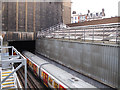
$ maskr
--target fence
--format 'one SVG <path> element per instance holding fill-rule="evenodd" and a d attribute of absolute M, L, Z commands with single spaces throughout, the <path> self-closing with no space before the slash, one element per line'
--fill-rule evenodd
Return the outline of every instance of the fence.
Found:
<path fill-rule="evenodd" d="M 93 43 L 94 42 L 110 43 L 114 43 L 119 44 L 120 38 L 120 23 L 113 23 L 109 24 L 104 24 L 96 25 L 82 26 L 72 27 L 68 27 L 62 24 L 59 24 L 53 27 L 51 27 L 41 31 L 40 33 L 40 30 L 37 34 L 37 38 L 42 38 L 40 37 L 44 38 L 42 37 L 47 38 L 51 38 L 72 40 L 78 40 L 84 42 L 89 41 Z"/>

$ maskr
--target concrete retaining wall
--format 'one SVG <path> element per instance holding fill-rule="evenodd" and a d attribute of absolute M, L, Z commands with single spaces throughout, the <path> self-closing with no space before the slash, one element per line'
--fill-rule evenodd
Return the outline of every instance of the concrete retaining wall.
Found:
<path fill-rule="evenodd" d="M 76 42 L 62 41 L 58 40 L 42 39 L 37 39 L 36 42 L 36 52 L 50 58 L 51 59 L 56 61 L 79 72 L 97 80 L 103 83 L 113 87 L 118 87 L 118 61 L 119 59 L 118 58 L 120 47 L 116 45 L 112 45 L 96 44 L 84 43 Z"/>

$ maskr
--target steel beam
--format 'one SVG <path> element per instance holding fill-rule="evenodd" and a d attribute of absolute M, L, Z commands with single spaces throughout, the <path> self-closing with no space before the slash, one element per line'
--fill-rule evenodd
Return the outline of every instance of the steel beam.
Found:
<path fill-rule="evenodd" d="M 17 59 L 13 60 L 7 60 L 1 61 L 5 63 L 5 62 L 9 63 L 7 62 L 12 63 L 17 63 L 22 62 L 25 66 L 24 59 Z"/>
<path fill-rule="evenodd" d="M 24 64 L 25 66 L 24 70 L 25 68 L 25 89 L 27 89 L 27 68 L 26 59 L 24 62 L 26 62 Z"/>

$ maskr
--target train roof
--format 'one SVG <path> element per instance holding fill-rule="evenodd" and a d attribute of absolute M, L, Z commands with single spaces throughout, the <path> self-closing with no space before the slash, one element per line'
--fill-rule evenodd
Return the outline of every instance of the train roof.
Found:
<path fill-rule="evenodd" d="M 39 57 L 35 55 L 30 52 L 26 51 L 23 52 L 23 53 L 28 59 L 36 64 L 36 65 L 41 66 L 43 64 L 48 63 L 50 63 L 46 61 L 41 58 L 39 58 Z"/>
<path fill-rule="evenodd" d="M 45 64 L 47 65 L 43 65 L 42 68 L 42 69 L 46 70 L 46 71 L 57 79 L 61 81 L 62 83 L 64 80 L 64 84 L 70 87 L 71 88 L 96 88 L 96 87 L 86 82 L 81 79 L 80 79 L 75 76 L 74 76 L 71 74 L 59 68 L 54 65 L 50 64 Z"/>

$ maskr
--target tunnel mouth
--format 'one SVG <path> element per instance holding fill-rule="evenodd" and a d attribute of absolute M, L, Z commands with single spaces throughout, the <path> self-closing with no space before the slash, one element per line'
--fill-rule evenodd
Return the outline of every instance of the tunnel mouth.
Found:
<path fill-rule="evenodd" d="M 35 40 L 30 40 L 32 41 L 8 41 L 8 45 L 10 46 L 14 46 L 18 51 L 22 53 L 22 51 L 29 51 L 33 53 L 35 52 Z M 9 53 L 11 53 L 10 51 Z"/>

